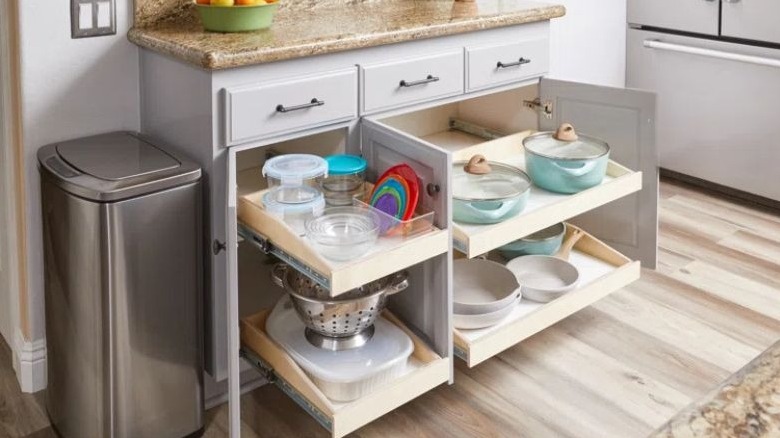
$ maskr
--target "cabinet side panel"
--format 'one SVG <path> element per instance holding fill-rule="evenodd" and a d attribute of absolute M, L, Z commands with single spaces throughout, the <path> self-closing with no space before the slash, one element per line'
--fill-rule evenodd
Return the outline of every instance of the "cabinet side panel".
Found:
<path fill-rule="evenodd" d="M 141 50 L 141 130 L 155 139 L 164 142 L 164 146 L 190 158 L 200 165 L 203 173 L 204 239 L 209 246 L 215 239 L 226 243 L 225 217 L 225 185 L 226 149 L 215 146 L 213 128 L 217 122 L 212 120 L 212 77 L 210 73 L 148 51 Z M 226 267 L 227 259 L 225 250 L 215 255 L 210 251 L 204 251 L 205 276 L 205 370 L 217 381 L 227 378 L 227 349 L 225 328 L 226 302 Z"/>

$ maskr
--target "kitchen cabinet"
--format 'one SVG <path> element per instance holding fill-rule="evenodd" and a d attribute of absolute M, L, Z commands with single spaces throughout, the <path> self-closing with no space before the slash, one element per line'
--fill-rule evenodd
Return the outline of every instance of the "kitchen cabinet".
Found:
<path fill-rule="evenodd" d="M 549 38 L 549 22 L 540 22 L 236 69 L 205 73 L 150 52 L 142 52 L 143 130 L 168 142 L 201 161 L 209 182 L 209 239 L 211 243 L 208 370 L 215 380 L 229 379 L 230 429 L 236 437 L 239 423 L 240 370 L 243 363 L 251 363 L 336 436 L 343 436 L 436 386 L 452 380 L 454 351 L 474 365 L 638 278 L 640 259 L 647 267 L 655 266 L 657 185 L 652 94 L 636 91 L 592 86 L 545 79 L 549 55 L 541 48 Z M 279 258 L 329 290 L 332 297 L 398 270 L 409 272 L 409 288 L 389 299 L 387 318 L 410 334 L 415 344 L 415 368 L 378 391 L 344 405 L 334 404 L 321 394 L 293 360 L 263 334 L 264 310 L 284 293 L 268 279 L 269 264 Z M 266 159 L 279 154 L 302 152 L 316 154 L 349 153 L 362 155 L 368 163 L 367 180 L 373 183 L 383 171 L 400 162 L 409 163 L 421 179 L 421 211 L 434 214 L 427 232 L 377 248 L 352 263 L 335 263 L 324 260 L 262 210 L 258 200 L 266 183 L 259 172 Z M 455 250 L 471 258 L 564 219 L 581 226 L 591 234 L 576 247 L 583 264 L 593 268 L 589 282 L 573 294 L 536 309 L 526 310 L 511 325 L 519 333 L 484 344 L 452 329 L 452 261 Z M 581 130 L 604 138 L 613 147 L 609 175 L 603 184 L 575 195 L 555 195 L 537 190 L 528 211 L 507 222 L 479 229 L 452 222 L 452 161 L 475 151 L 509 154 L 505 159 L 522 168 L 522 137 L 536 130 L 550 129 L 566 119 Z M 295 118 L 285 119 L 278 105 L 306 105 Z M 315 85 L 318 78 L 338 78 L 339 93 Z M 497 64 L 522 59 L 507 76 Z M 430 76 L 441 78 L 406 87 L 401 83 Z M 247 266 L 246 251 L 253 251 L 260 261 Z M 351 92 L 347 88 L 355 70 L 359 79 Z M 348 116 L 356 104 L 358 114 Z M 474 345 L 471 354 L 463 346 Z"/>
<path fill-rule="evenodd" d="M 722 5 L 721 32 L 722 36 L 780 44 L 780 28 L 777 24 L 777 19 L 780 15 L 780 3 L 774 0 L 724 0 Z"/>

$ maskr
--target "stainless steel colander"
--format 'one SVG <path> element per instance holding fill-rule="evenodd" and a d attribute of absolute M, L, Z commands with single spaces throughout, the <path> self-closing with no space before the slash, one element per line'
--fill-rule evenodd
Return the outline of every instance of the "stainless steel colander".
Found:
<path fill-rule="evenodd" d="M 385 306 L 387 297 L 408 288 L 408 273 L 404 271 L 387 276 L 350 291 L 335 298 L 329 296 L 329 291 L 286 264 L 280 263 L 275 266 L 272 272 L 272 280 L 290 294 L 293 305 L 306 327 L 306 338 L 313 344 L 319 347 L 334 350 L 340 350 L 358 347 L 366 343 L 373 334 L 373 323 Z"/>

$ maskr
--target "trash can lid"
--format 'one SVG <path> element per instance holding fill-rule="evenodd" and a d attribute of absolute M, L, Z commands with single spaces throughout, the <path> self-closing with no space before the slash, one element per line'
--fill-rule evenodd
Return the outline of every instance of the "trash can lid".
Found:
<path fill-rule="evenodd" d="M 38 156 L 41 172 L 65 190 L 79 196 L 96 201 L 110 202 L 151 193 L 195 181 L 200 178 L 200 168 L 193 163 L 175 156 L 171 152 L 162 150 L 143 136 L 133 132 L 115 132 L 56 143 L 42 147 L 38 152 Z"/>

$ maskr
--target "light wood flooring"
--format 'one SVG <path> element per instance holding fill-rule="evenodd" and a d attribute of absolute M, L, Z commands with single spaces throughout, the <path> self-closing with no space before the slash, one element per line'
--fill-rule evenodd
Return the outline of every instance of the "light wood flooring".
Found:
<path fill-rule="evenodd" d="M 470 370 L 457 360 L 454 386 L 444 385 L 357 431 L 355 437 L 621 437 L 644 437 L 690 403 L 699 398 L 780 338 L 780 215 L 744 205 L 670 181 L 661 182 L 660 221 L 660 264 L 657 271 L 643 270 L 641 280 Z M 275 387 L 264 386 L 242 397 L 242 437 L 325 437 L 330 435 Z M 14 389 L 7 346 L 0 351 L 0 436 L 22 436 L 37 431 L 36 438 L 51 436 L 41 416 L 40 396 L 21 395 Z M 207 438 L 226 437 L 226 405 L 208 411 Z"/>

